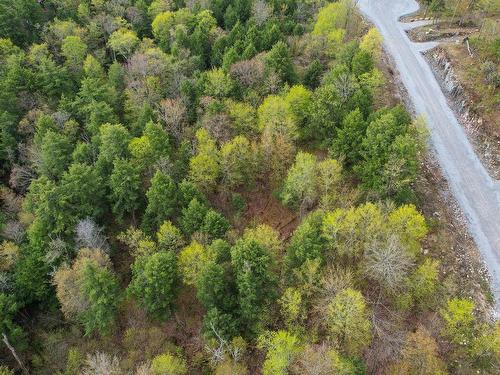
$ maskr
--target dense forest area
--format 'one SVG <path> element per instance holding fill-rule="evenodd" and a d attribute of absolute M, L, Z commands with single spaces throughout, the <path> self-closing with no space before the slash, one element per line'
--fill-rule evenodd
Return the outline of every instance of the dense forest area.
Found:
<path fill-rule="evenodd" d="M 281 375 L 374 374 L 498 374 L 500 363 L 500 327 L 454 286 L 440 263 L 423 245 L 438 220 L 423 217 L 415 189 L 427 143 L 425 119 L 414 119 L 401 103 L 394 105 L 382 64 L 381 35 L 362 20 L 353 1 L 279 0 L 0 0 L 0 336 L 0 374 L 118 375 L 247 374 Z"/>

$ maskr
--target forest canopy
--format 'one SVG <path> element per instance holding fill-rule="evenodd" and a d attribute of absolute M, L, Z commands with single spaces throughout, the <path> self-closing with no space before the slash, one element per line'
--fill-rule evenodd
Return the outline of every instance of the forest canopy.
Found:
<path fill-rule="evenodd" d="M 423 247 L 435 224 L 421 213 L 415 189 L 426 148 L 425 122 L 413 118 L 400 102 L 383 101 L 388 82 L 382 67 L 382 36 L 360 18 L 353 1 L 253 0 L 82 0 L 0 0 L 0 332 L 2 340 L 0 374 L 11 374 L 25 367 L 33 374 L 361 374 L 378 370 L 391 374 L 443 374 L 461 369 L 493 374 L 499 365 L 500 328 L 481 319 L 471 299 L 455 295 L 442 281 L 441 265 Z"/>

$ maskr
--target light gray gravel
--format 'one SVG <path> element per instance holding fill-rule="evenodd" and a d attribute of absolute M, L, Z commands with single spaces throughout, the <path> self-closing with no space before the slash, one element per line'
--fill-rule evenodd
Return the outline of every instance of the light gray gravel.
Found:
<path fill-rule="evenodd" d="M 496 302 L 496 316 L 498 317 L 500 308 L 500 183 L 490 177 L 475 153 L 466 135 L 449 106 L 440 86 L 421 52 L 427 48 L 433 47 L 436 43 L 420 44 L 411 42 L 405 31 L 410 27 L 398 21 L 400 17 L 418 10 L 418 4 L 413 0 L 358 0 L 358 7 L 378 29 L 384 38 L 384 47 L 393 58 L 397 69 L 418 115 L 422 115 L 426 118 L 430 131 L 432 145 L 452 191 L 467 219 L 469 228 L 481 253 L 483 259 L 491 275 L 491 286 Z"/>

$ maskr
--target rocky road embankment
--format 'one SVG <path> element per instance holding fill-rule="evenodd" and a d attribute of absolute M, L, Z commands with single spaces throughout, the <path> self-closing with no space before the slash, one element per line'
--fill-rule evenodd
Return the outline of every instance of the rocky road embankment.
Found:
<path fill-rule="evenodd" d="M 438 47 L 424 54 L 428 61 L 440 85 L 448 100 L 450 106 L 453 110 L 459 122 L 465 130 L 475 149 L 478 156 L 490 175 L 495 179 L 500 180 L 500 140 L 492 138 L 480 131 L 484 120 L 470 109 L 471 99 L 460 83 L 453 66 L 444 49 Z"/>

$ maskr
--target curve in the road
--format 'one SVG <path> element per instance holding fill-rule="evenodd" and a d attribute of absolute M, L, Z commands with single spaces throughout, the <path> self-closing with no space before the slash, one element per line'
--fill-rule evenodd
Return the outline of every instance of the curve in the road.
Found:
<path fill-rule="evenodd" d="M 466 135 L 449 106 L 445 97 L 429 65 L 420 52 L 427 46 L 411 42 L 405 31 L 409 27 L 399 22 L 400 17 L 418 11 L 419 5 L 413 0 L 358 0 L 358 6 L 362 12 L 377 27 L 384 39 L 384 47 L 393 58 L 397 69 L 412 101 L 417 114 L 425 116 L 430 130 L 431 142 L 452 191 L 467 219 L 470 231 L 473 236 L 491 276 L 491 288 L 495 298 L 497 317 L 500 310 L 500 184 L 491 178 L 478 158 Z"/>

